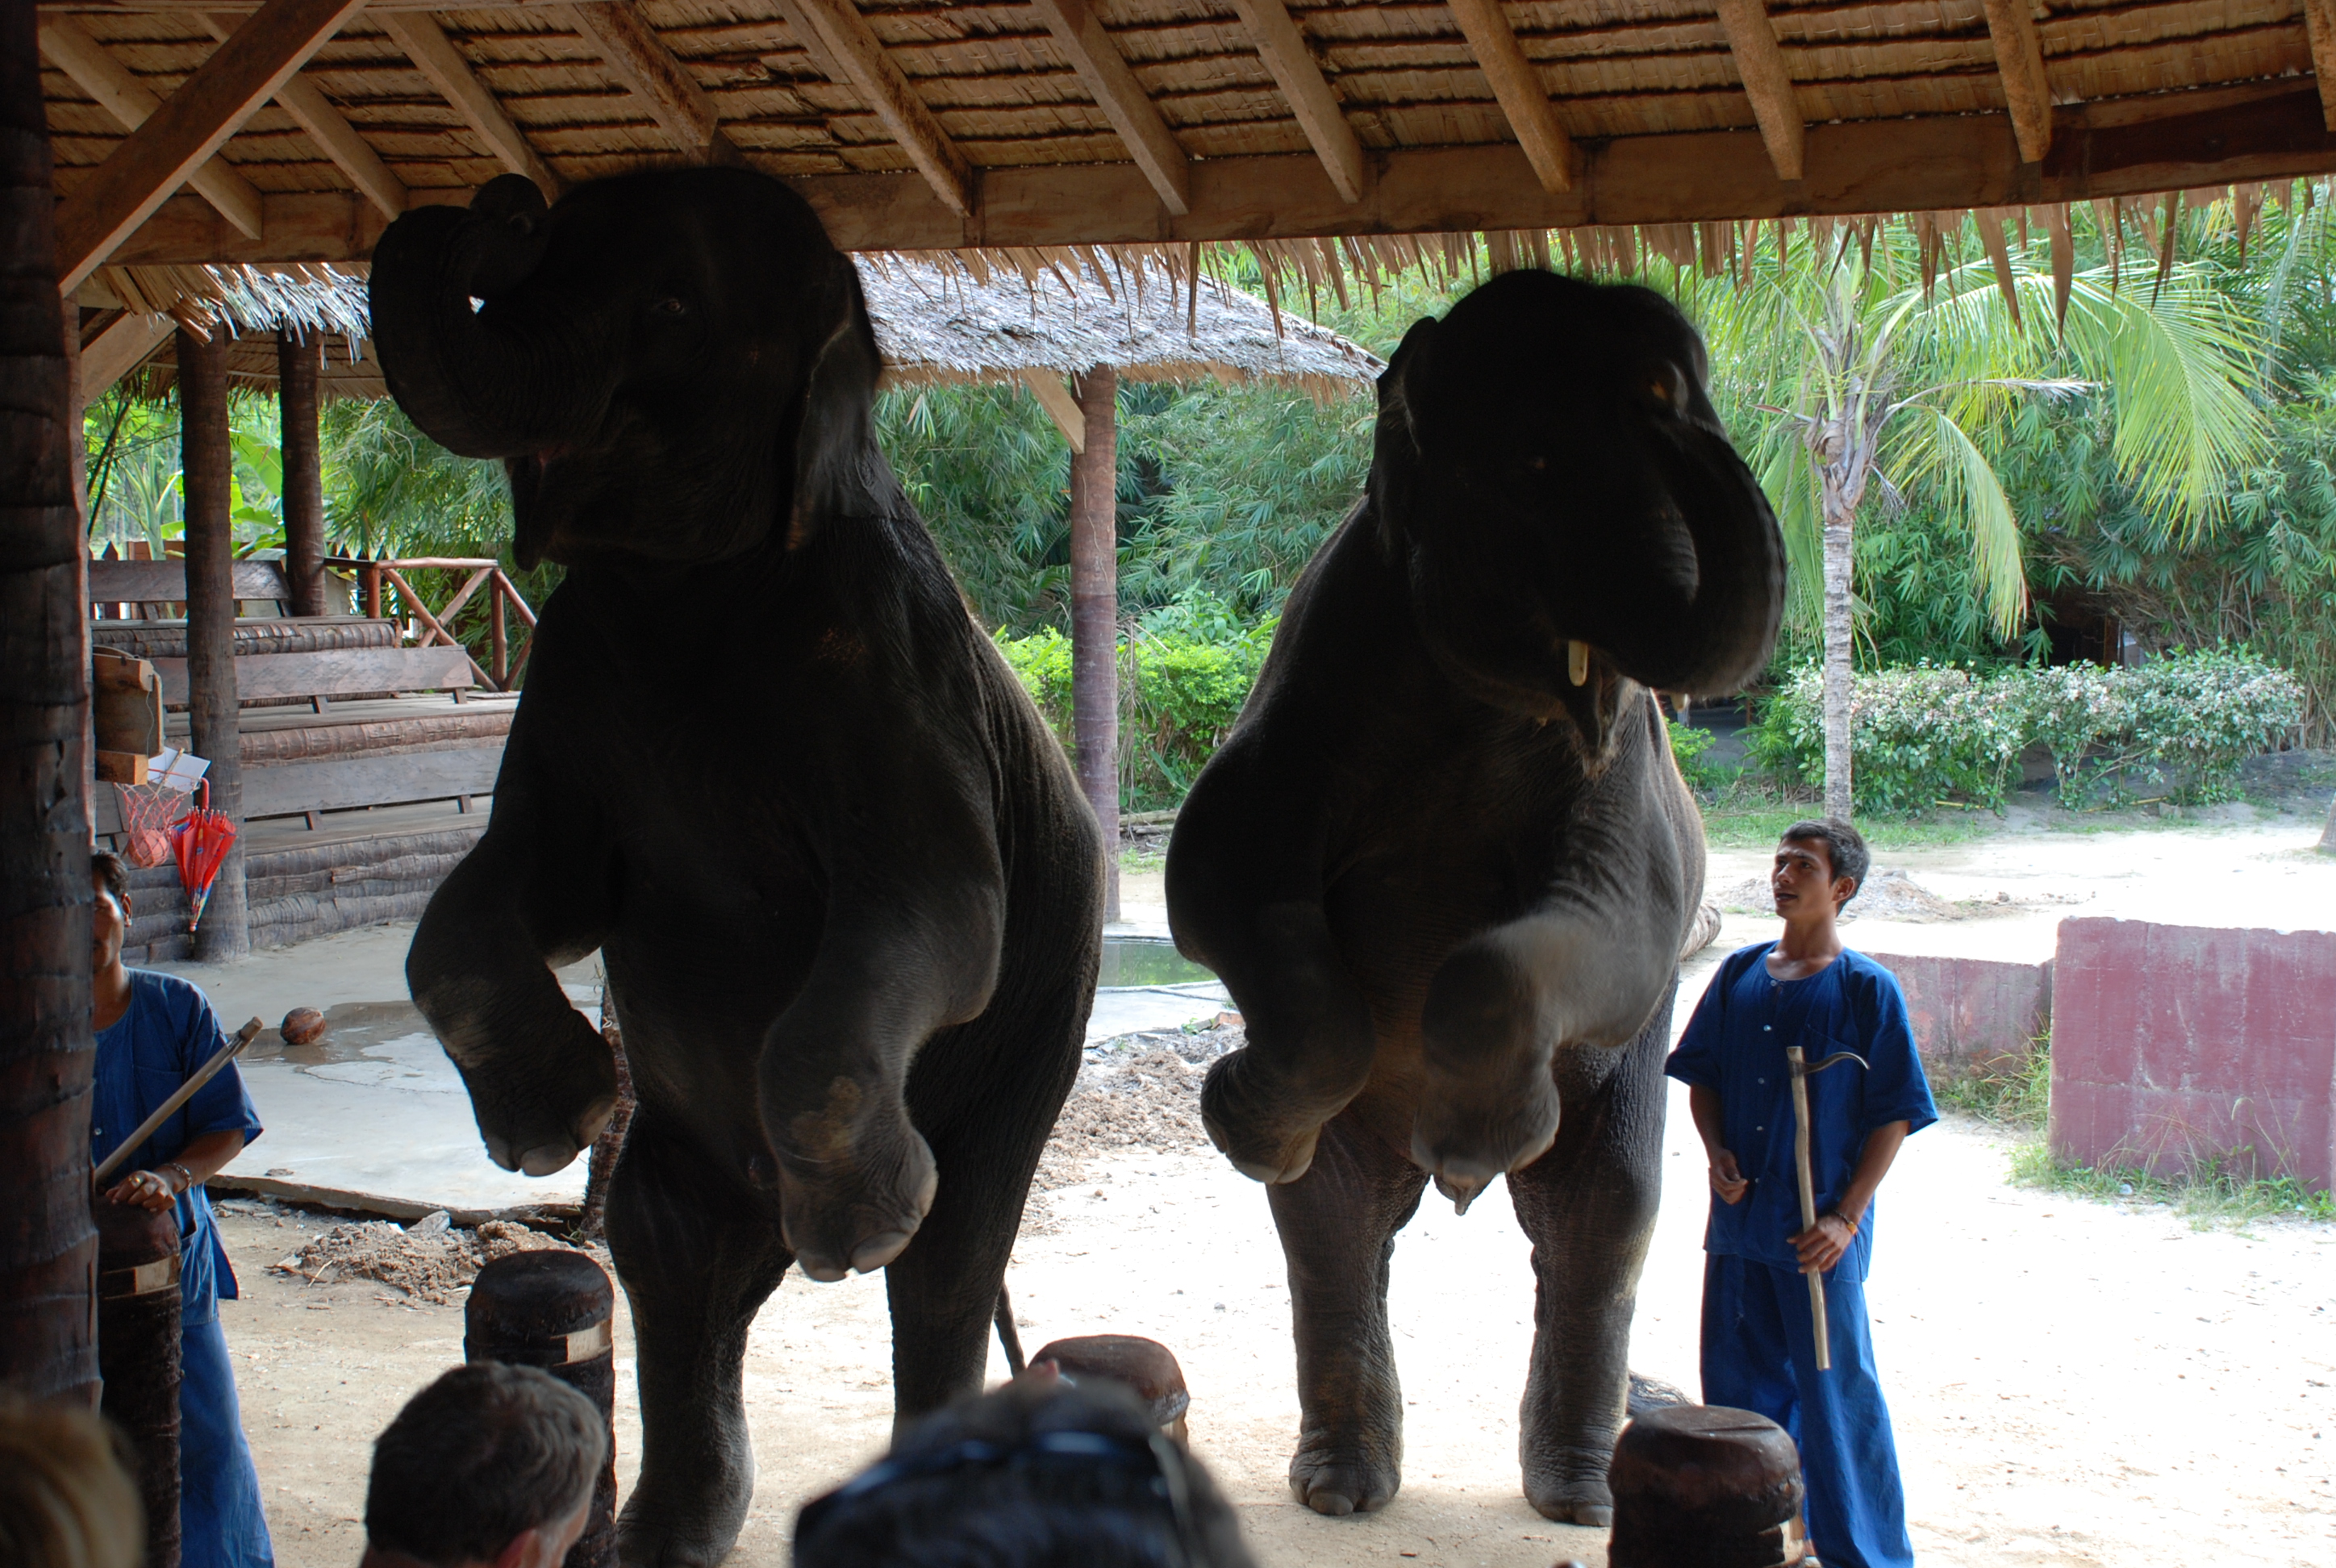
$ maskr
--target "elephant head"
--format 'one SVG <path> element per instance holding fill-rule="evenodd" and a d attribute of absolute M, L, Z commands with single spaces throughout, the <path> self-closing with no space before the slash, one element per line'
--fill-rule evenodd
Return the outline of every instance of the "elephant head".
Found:
<path fill-rule="evenodd" d="M 797 541 L 813 515 L 857 483 L 889 483 L 874 446 L 871 406 L 881 362 L 855 272 L 803 200 L 777 181 L 742 170 L 706 168 L 626 175 L 574 189 L 552 207 L 526 178 L 509 174 L 482 188 L 468 209 L 417 207 L 393 222 L 375 249 L 370 290 L 375 343 L 391 394 L 421 430 L 457 453 L 504 460 L 514 501 L 516 557 L 526 567 L 545 557 L 569 564 L 617 552 L 676 563 L 731 558 L 776 535 Z"/>
<path fill-rule="evenodd" d="M 1785 585 L 1782 538 L 1758 483 L 1728 442 L 1705 391 L 1706 355 L 1698 334 L 1670 302 L 1645 287 L 1595 285 L 1529 269 L 1504 274 L 1464 297 L 1445 317 L 1416 323 L 1381 378 L 1370 496 L 1383 548 L 1407 570 L 1417 625 L 1441 667 L 1465 688 L 1504 708 L 1546 719 L 1566 710 L 1601 749 L 1622 704 L 1622 679 L 1665 691 L 1733 692 L 1766 665 L 1778 625 Z"/>

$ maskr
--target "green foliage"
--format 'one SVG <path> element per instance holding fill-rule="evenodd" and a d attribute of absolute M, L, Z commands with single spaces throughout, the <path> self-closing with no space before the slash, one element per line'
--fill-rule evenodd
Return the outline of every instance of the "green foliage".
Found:
<path fill-rule="evenodd" d="M 2198 1231 L 2275 1218 L 2326 1222 L 2336 1221 L 2336 1194 L 2309 1187 L 2291 1175 L 2266 1179 L 2250 1174 L 2253 1150 L 2240 1150 L 2223 1159 L 2199 1162 L 2180 1174 L 2165 1177 L 2137 1166 L 2088 1166 L 2058 1160 L 2040 1139 L 2022 1145 L 2012 1158 L 2011 1180 L 2016 1183 L 2097 1201 L 2171 1207 Z"/>
<path fill-rule="evenodd" d="M 1705 759 L 1704 755 L 1715 744 L 1717 737 L 1709 731 L 1669 718 L 1667 724 L 1672 755 L 1687 784 L 1700 794 L 1716 790 L 1726 783 L 1729 774 L 1716 763 Z"/>
<path fill-rule="evenodd" d="M 2053 757 L 2059 799 L 2071 809 L 2130 798 L 2140 791 L 2189 803 L 2232 798 L 2241 764 L 2295 731 L 2304 715 L 2304 690 L 2293 677 L 2241 648 L 2175 653 L 2130 668 L 2007 667 L 1987 673 L 1923 664 L 1858 675 L 1852 696 L 1854 774 L 1859 808 L 1908 816 L 1949 803 L 2000 810 L 2027 747 L 2041 745 Z M 1815 667 L 1796 671 L 1765 705 L 1747 746 L 1755 762 L 1787 778 L 1814 783 L 1823 773 L 1822 680 Z"/>
<path fill-rule="evenodd" d="M 1934 1077 L 1932 1085 L 1938 1103 L 1991 1124 L 2034 1131 L 2044 1129 L 2049 1111 L 2050 1072 L 2049 1034 L 2035 1039 L 2026 1056 L 2006 1054 L 1985 1062 L 1961 1076 Z"/>

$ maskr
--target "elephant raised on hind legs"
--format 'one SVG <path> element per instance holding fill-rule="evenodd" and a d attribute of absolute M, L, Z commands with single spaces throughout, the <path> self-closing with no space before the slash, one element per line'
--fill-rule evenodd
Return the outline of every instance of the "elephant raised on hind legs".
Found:
<path fill-rule="evenodd" d="M 407 959 L 411 990 L 462 1071 L 487 1149 L 502 1166 L 545 1174 L 589 1146 L 612 1108 L 611 1054 L 562 993 L 551 968 L 600 950 L 623 1028 L 638 1105 L 612 1185 L 607 1229 L 637 1330 L 643 1466 L 619 1522 L 625 1563 L 713 1564 L 731 1549 L 753 1490 L 740 1372 L 749 1322 L 792 1261 L 817 1280 L 883 1267 L 893 1320 L 896 1411 L 913 1417 L 978 1387 L 1003 1272 L 1037 1157 L 1075 1075 L 1099 954 L 1103 863 L 1097 830 L 1059 747 L 963 601 L 872 437 L 878 352 L 855 273 L 800 197 L 745 170 L 695 168 L 585 184 L 553 206 L 515 175 L 487 185 L 468 210 L 417 207 L 384 234 L 372 266 L 373 330 L 390 389 L 420 428 L 460 453 L 505 460 L 521 564 L 554 559 L 569 570 L 541 611 L 485 835 L 431 901 Z"/>
<path fill-rule="evenodd" d="M 1598 1524 L 1611 1516 L 1605 1470 L 1625 1409 L 1629 1324 L 1659 1193 L 1669 1003 L 1705 872 L 1700 820 L 1672 760 L 1656 692 L 1732 692 L 1766 664 L 1782 609 L 1783 550 L 1769 509 L 1709 406 L 1698 335 L 1660 295 L 1525 271 L 1504 275 L 1409 333 L 1383 378 L 1369 493 L 1300 578 L 1245 712 L 1181 812 L 1166 866 L 1170 917 L 1180 949 L 1223 977 L 1248 1025 L 1248 1045 L 1212 1068 L 1202 1101 L 1211 1137 L 1268 1191 L 1289 1263 L 1303 1416 L 1292 1489 L 1325 1514 L 1377 1508 L 1398 1488 L 1402 1406 L 1385 1304 L 1394 1241 L 1431 1180 L 1463 1206 L 1503 1174 L 1533 1249 L 1539 1302 L 1520 1437 L 1525 1495 L 1545 1516 Z"/>

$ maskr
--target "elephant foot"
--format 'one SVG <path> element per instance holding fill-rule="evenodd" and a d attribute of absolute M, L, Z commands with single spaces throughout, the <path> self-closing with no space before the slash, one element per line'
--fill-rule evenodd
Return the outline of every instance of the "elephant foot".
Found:
<path fill-rule="evenodd" d="M 618 1561 L 625 1568 L 715 1568 L 730 1554 L 742 1527 L 752 1488 L 746 1495 L 729 1499 L 710 1500 L 696 1511 L 659 1507 L 649 1490 L 637 1491 L 621 1510 L 617 1525 Z M 684 1522 L 692 1511 L 700 1516 L 693 1522 Z"/>
<path fill-rule="evenodd" d="M 849 1271 L 869 1272 L 891 1263 L 908 1247 L 932 1205 L 938 1184 L 938 1169 L 930 1147 L 900 1111 L 871 1119 L 873 1126 L 836 1129 L 826 1113 L 807 1114 L 788 1123 L 794 1151 L 782 1150 L 782 1237 L 806 1276 L 826 1283 L 842 1280 Z"/>
<path fill-rule="evenodd" d="M 500 1168 L 540 1178 L 560 1171 L 591 1145 L 612 1119 L 617 1105 L 614 1059 L 608 1044 L 579 1015 L 570 1014 L 575 1028 L 550 1041 L 529 1041 L 523 1052 L 505 1051 L 466 1063 L 454 1040 L 446 1047 L 462 1072 L 486 1152 Z"/>
<path fill-rule="evenodd" d="M 1612 1525 L 1613 1501 L 1607 1477 L 1607 1457 L 1583 1450 L 1536 1464 L 1529 1459 L 1523 1473 L 1523 1488 L 1527 1500 L 1539 1514 L 1552 1521 L 1601 1528 Z"/>
<path fill-rule="evenodd" d="M 1377 1511 L 1390 1501 L 1400 1487 L 1399 1465 L 1388 1457 L 1370 1455 L 1353 1444 L 1324 1437 L 1305 1440 L 1290 1463 L 1290 1482 L 1294 1497 L 1320 1514 L 1338 1516 Z"/>
<path fill-rule="evenodd" d="M 1311 1167 L 1321 1127 L 1341 1106 L 1323 1107 L 1269 1079 L 1258 1067 L 1250 1047 L 1228 1053 L 1211 1066 L 1202 1092 L 1202 1125 L 1212 1144 L 1243 1174 L 1268 1185 L 1295 1183 Z"/>

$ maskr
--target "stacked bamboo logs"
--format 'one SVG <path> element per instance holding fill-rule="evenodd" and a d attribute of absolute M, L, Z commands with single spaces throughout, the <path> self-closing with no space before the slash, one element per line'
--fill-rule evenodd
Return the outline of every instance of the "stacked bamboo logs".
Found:
<path fill-rule="evenodd" d="M 500 746 L 510 729 L 514 707 L 506 702 L 414 716 L 346 723 L 243 730 L 238 753 L 245 766 L 322 758 L 388 755 L 473 745 Z"/>
<path fill-rule="evenodd" d="M 232 642 L 236 657 L 278 653 L 320 652 L 400 646 L 400 630 L 394 621 L 348 617 L 324 617 L 310 620 L 240 618 L 232 625 Z M 102 620 L 90 622 L 93 644 L 139 658 L 169 658 L 188 657 L 187 623 L 174 620 Z"/>

